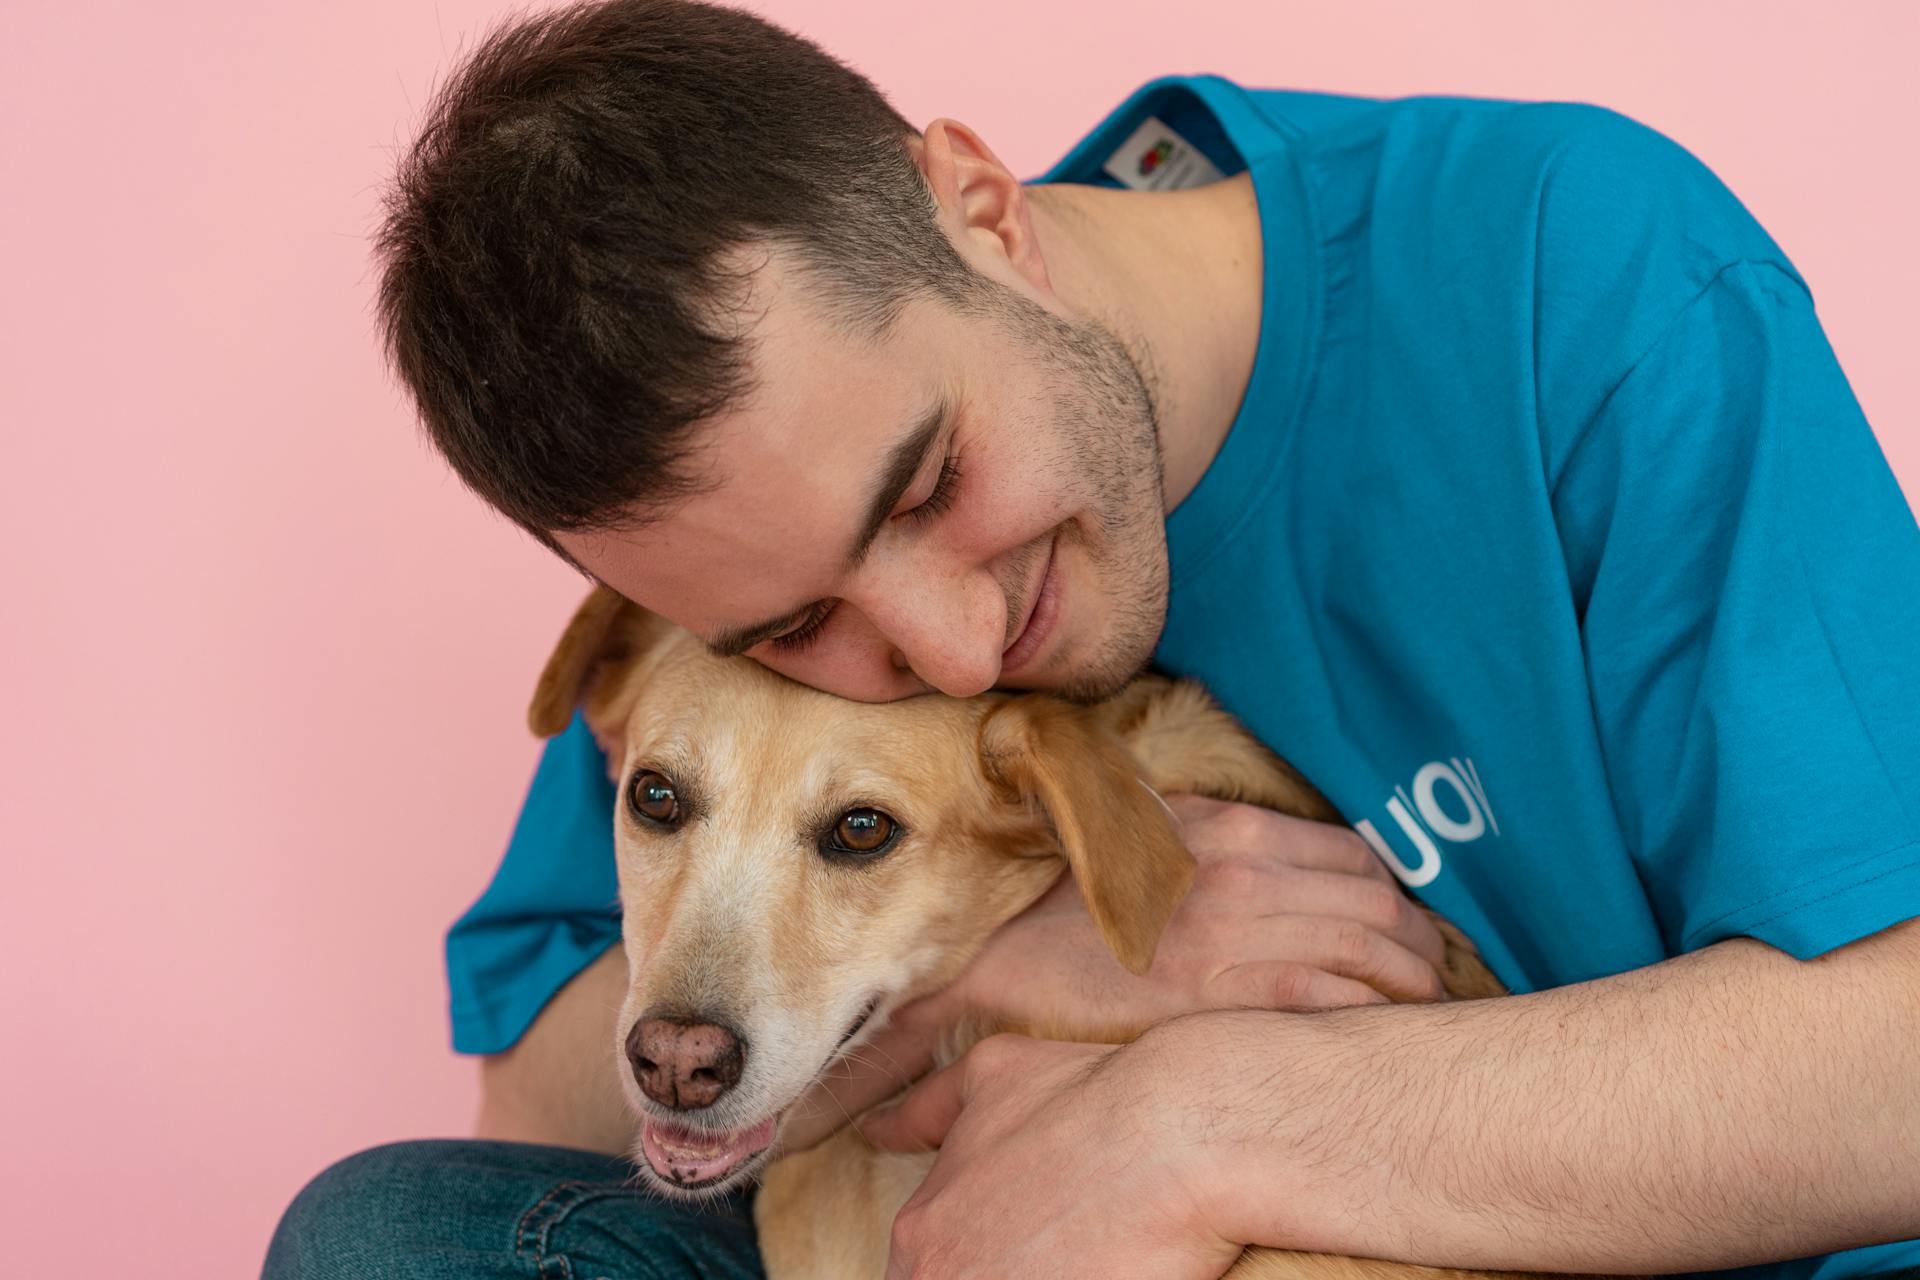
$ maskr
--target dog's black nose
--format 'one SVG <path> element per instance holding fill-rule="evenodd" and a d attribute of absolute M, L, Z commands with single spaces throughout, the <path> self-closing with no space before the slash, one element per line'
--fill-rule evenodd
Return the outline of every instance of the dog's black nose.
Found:
<path fill-rule="evenodd" d="M 734 1030 L 722 1025 L 673 1016 L 645 1016 L 635 1023 L 626 1038 L 626 1051 L 637 1083 L 649 1099 L 675 1110 L 694 1110 L 711 1106 L 738 1082 L 744 1068 L 746 1043 Z"/>

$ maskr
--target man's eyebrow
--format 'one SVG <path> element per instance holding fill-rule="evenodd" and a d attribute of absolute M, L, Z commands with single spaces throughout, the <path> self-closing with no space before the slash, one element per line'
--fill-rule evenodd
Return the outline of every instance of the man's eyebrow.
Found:
<path fill-rule="evenodd" d="M 916 421 L 890 451 L 871 492 L 860 528 L 845 557 L 845 567 L 852 570 L 864 559 L 892 511 L 921 470 L 928 453 L 950 418 L 952 403 L 944 392 Z M 819 602 L 812 602 L 783 616 L 747 626 L 726 629 L 706 642 L 709 649 L 722 658 L 736 656 L 773 636 L 783 633 L 804 618 Z"/>

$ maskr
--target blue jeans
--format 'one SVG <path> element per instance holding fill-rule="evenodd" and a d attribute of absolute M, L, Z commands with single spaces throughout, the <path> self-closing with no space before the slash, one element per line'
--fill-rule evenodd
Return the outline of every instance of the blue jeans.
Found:
<path fill-rule="evenodd" d="M 331 1166 L 300 1192 L 281 1220 L 267 1254 L 262 1280 L 678 1280 L 763 1280 L 747 1196 L 699 1204 L 668 1201 L 632 1181 L 633 1167 L 622 1159 L 566 1148 L 489 1141 L 435 1140 L 391 1144 L 362 1152 Z"/>

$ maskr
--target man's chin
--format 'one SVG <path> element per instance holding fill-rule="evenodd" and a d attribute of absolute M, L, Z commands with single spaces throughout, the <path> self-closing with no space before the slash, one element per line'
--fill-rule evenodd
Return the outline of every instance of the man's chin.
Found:
<path fill-rule="evenodd" d="M 1040 672 L 1026 678 L 1006 682 L 995 687 L 1009 692 L 1043 693 L 1080 706 L 1092 706 L 1108 701 L 1149 669 L 1151 656 L 1150 650 L 1147 657 L 1134 664 L 1124 666 L 1117 664 L 1091 672 L 1067 670 L 1063 676 L 1055 676 L 1052 671 Z"/>
<path fill-rule="evenodd" d="M 670 1195 L 693 1198 L 720 1195 L 748 1181 L 764 1166 L 778 1131 L 780 1113 L 773 1114 L 753 1125 L 724 1130 L 690 1125 L 648 1114 L 641 1122 L 636 1160 L 646 1181 Z"/>
<path fill-rule="evenodd" d="M 1110 653 L 1099 655 L 1105 661 L 1096 661 L 1090 670 L 1068 670 L 1063 678 L 1036 685 L 1037 689 L 1067 702 L 1083 706 L 1092 706 L 1109 700 L 1149 669 L 1153 649 L 1149 646 L 1141 653 Z"/>
<path fill-rule="evenodd" d="M 1068 634 L 1044 667 L 1009 685 L 1047 694 L 1078 705 L 1092 706 L 1109 700 L 1148 670 L 1165 626 L 1166 598 L 1164 591 L 1149 590 L 1146 597 L 1104 615 L 1074 619 L 1083 629 L 1077 634 Z"/>

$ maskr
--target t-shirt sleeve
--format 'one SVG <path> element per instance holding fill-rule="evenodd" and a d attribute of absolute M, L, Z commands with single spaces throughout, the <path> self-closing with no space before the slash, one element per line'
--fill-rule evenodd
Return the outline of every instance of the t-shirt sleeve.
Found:
<path fill-rule="evenodd" d="M 512 1046 L 561 987 L 620 938 L 621 920 L 612 836 L 613 793 L 605 756 L 580 716 L 546 746 L 504 858 L 486 891 L 448 931 L 446 949 L 453 1045 L 457 1053 L 499 1053 Z"/>
<path fill-rule="evenodd" d="M 1753 936 L 1804 959 L 1920 914 L 1920 530 L 1836 361 L 1801 282 L 1774 264 L 1737 261 L 1717 272 L 1606 396 L 1570 449 L 1551 490 L 1580 625 L 1594 711 L 1617 816 L 1670 948 L 1677 953 L 1734 936 Z"/>

